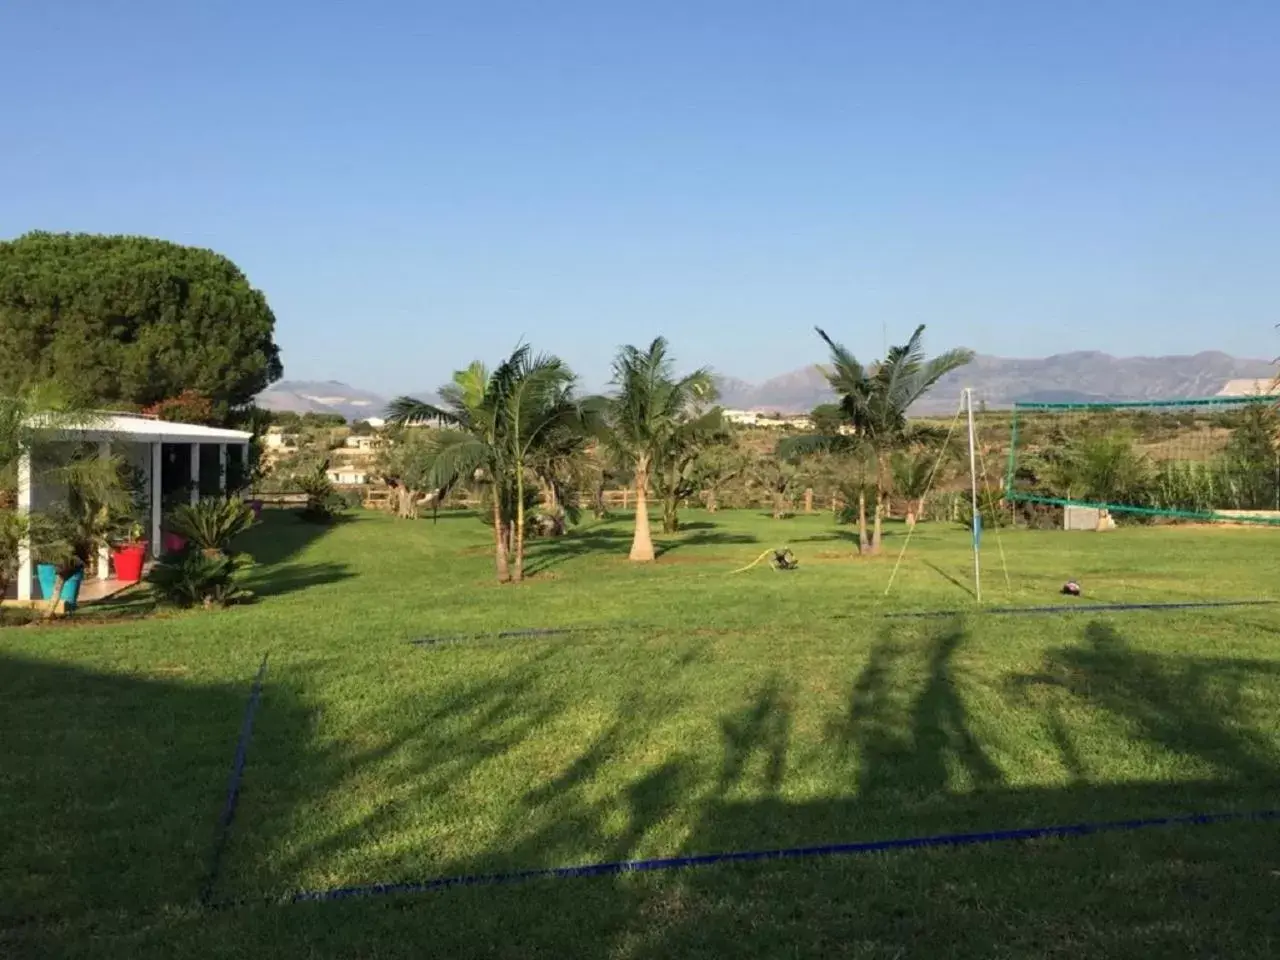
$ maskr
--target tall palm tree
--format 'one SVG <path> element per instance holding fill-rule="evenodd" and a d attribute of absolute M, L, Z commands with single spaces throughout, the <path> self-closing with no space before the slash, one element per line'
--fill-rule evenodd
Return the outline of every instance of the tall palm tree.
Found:
<path fill-rule="evenodd" d="M 831 338 L 820 328 L 815 329 L 830 351 L 830 366 L 825 372 L 829 383 L 838 396 L 838 404 L 848 430 L 843 434 L 789 438 L 779 444 L 779 453 L 784 456 L 825 449 L 851 451 L 864 450 L 874 459 L 876 474 L 876 498 L 873 533 L 868 547 L 872 554 L 880 551 L 882 539 L 882 521 L 889 482 L 889 455 L 908 435 L 907 410 L 942 377 L 973 360 L 973 352 L 966 349 L 951 349 L 929 360 L 923 350 L 924 325 L 919 325 L 905 344 L 892 347 L 884 360 L 866 367 L 845 347 Z M 864 498 L 860 498 L 859 532 L 862 549 L 868 549 Z"/>
<path fill-rule="evenodd" d="M 613 394 L 606 399 L 605 416 L 608 427 L 608 440 L 618 454 L 633 466 L 636 497 L 635 529 L 630 554 L 631 561 L 648 562 L 654 561 L 654 550 L 649 525 L 647 501 L 648 485 L 654 470 L 671 461 L 672 452 L 699 430 L 710 427 L 712 417 L 718 422 L 719 409 L 707 411 L 704 407 L 715 400 L 716 392 L 710 371 L 704 368 L 678 378 L 664 338 L 658 337 L 644 350 L 631 345 L 620 348 L 613 364 Z"/>
<path fill-rule="evenodd" d="M 436 422 L 447 427 L 432 441 L 431 487 L 444 490 L 479 476 L 491 483 L 497 576 L 500 581 L 523 579 L 526 508 L 525 497 L 526 473 L 536 461 L 539 447 L 582 420 L 582 410 L 572 391 L 574 376 L 558 357 L 532 354 L 529 347 L 521 344 L 492 373 L 479 361 L 454 374 L 453 381 L 439 392 L 443 403 L 437 406 L 411 397 L 398 397 L 389 407 L 389 421 L 402 425 Z"/>

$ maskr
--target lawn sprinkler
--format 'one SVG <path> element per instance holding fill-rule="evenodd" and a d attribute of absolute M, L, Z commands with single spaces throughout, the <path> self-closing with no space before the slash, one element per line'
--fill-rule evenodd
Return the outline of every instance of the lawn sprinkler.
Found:
<path fill-rule="evenodd" d="M 794 570 L 798 568 L 798 562 L 790 549 L 784 548 L 773 551 L 773 556 L 770 562 L 773 570 Z"/>
<path fill-rule="evenodd" d="M 779 549 L 770 548 L 761 553 L 755 560 L 745 566 L 729 572 L 732 574 L 742 573 L 753 568 L 769 556 L 770 567 L 775 570 L 795 570 L 798 566 L 798 562 L 791 550 L 787 546 Z"/>
<path fill-rule="evenodd" d="M 1065 595 L 1072 596 L 1081 596 L 1081 587 L 1076 581 L 1071 580 L 1064 584 L 1060 592 Z"/>

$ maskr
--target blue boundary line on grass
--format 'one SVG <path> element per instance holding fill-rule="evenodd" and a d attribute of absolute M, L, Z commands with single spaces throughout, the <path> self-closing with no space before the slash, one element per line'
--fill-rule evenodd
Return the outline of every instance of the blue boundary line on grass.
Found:
<path fill-rule="evenodd" d="M 472 640 L 496 640 L 568 635 L 574 633 L 585 633 L 605 631 L 617 628 L 624 629 L 644 628 L 649 625 L 634 621 L 623 621 L 603 624 L 582 624 L 563 627 L 523 628 L 515 628 L 495 632 L 437 636 L 426 636 L 408 639 L 409 644 L 423 647 Z"/>
<path fill-rule="evenodd" d="M 1065 604 L 1041 606 L 956 609 L 937 611 L 914 611 L 885 613 L 885 619 L 924 618 L 935 618 L 950 617 L 972 613 L 982 613 L 996 615 L 1007 615 L 1076 612 L 1092 613 L 1098 612 L 1167 611 L 1229 607 L 1273 605 L 1280 601 L 1272 600 L 1229 600 L 1225 601 L 1202 601 L 1101 604 Z"/>
<path fill-rule="evenodd" d="M 236 812 L 254 718 L 261 698 L 262 687 L 267 668 L 268 655 L 264 654 L 252 686 L 246 707 L 235 751 L 223 809 L 217 826 L 208 875 L 200 895 L 200 902 L 207 906 L 210 902 L 219 877 L 222 859 L 230 834 L 230 828 Z"/>
<path fill-rule="evenodd" d="M 1075 837 L 1110 832 L 1122 832 L 1159 827 L 1198 826 L 1239 822 L 1261 822 L 1280 821 L 1280 809 L 1251 812 L 1183 815 L 1129 820 L 938 835 L 900 839 L 757 851 L 746 851 L 641 860 L 605 862 L 560 868 L 545 868 L 493 874 L 445 877 L 427 881 L 374 884 L 295 892 L 283 898 L 287 903 L 327 902 L 387 895 L 424 893 L 448 887 L 507 884 L 543 879 L 566 879 L 692 868 L 728 863 L 786 860 L 825 856 L 856 855 L 910 849 L 966 846 L 1040 839 Z"/>

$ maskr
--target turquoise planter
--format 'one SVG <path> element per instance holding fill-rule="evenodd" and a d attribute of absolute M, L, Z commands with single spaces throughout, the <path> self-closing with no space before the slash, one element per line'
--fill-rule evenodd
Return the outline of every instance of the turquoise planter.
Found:
<path fill-rule="evenodd" d="M 74 611 L 78 604 L 78 598 L 84 574 L 82 569 L 63 582 L 60 598 L 68 612 Z M 51 598 L 57 578 L 57 568 L 51 564 L 38 564 L 37 573 L 43 599 L 47 600 Z"/>

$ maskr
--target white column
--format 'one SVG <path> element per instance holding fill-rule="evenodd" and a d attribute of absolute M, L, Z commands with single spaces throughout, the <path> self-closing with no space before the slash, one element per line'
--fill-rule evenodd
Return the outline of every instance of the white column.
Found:
<path fill-rule="evenodd" d="M 30 547 L 30 535 L 24 537 L 19 546 L 19 567 L 17 585 L 17 599 L 21 601 L 30 601 L 32 597 L 33 566 Z M 20 515 L 29 516 L 32 505 L 32 488 L 31 459 L 29 450 L 21 453 L 18 464 L 18 511 Z"/>
<path fill-rule="evenodd" d="M 193 505 L 197 503 L 200 497 L 200 445 L 197 441 L 190 445 L 190 471 L 192 483 L 190 494 L 190 503 Z"/>
<path fill-rule="evenodd" d="M 104 543 L 99 545 L 98 558 L 98 580 L 106 580 L 110 578 L 110 548 L 108 544 Z M 109 440 L 99 441 L 99 459 L 108 460 L 111 455 L 111 446 Z"/>
<path fill-rule="evenodd" d="M 151 534 L 150 538 L 152 556 L 158 558 L 162 551 L 162 500 L 163 488 L 162 484 L 163 466 L 163 443 L 156 442 L 151 445 Z"/>
<path fill-rule="evenodd" d="M 218 445 L 219 455 L 219 490 L 224 496 L 227 490 L 228 468 L 228 446 L 225 442 Z"/>

